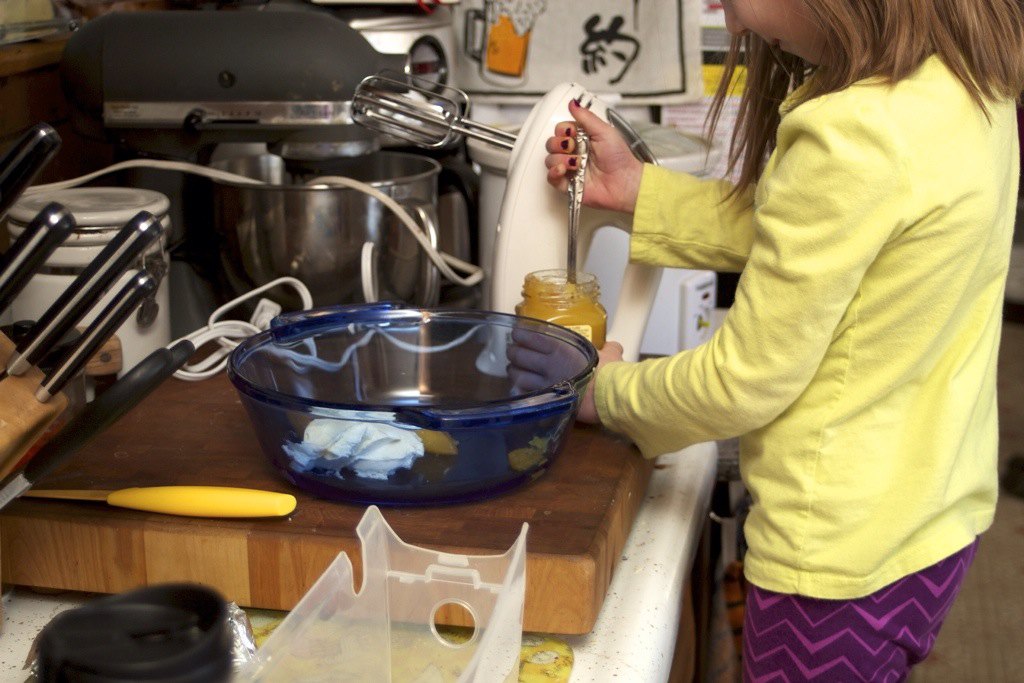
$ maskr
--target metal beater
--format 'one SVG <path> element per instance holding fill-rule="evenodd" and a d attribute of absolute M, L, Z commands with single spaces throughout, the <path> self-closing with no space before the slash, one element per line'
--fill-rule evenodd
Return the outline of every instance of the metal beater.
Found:
<path fill-rule="evenodd" d="M 425 148 L 442 148 L 464 135 L 510 150 L 514 147 L 516 138 L 514 134 L 466 119 L 463 114 L 469 107 L 468 97 L 460 90 L 392 72 L 383 72 L 363 79 L 355 90 L 351 107 L 352 118 L 358 123 L 379 132 L 393 136 Z"/>
<path fill-rule="evenodd" d="M 503 199 L 494 233 L 493 255 L 486 267 L 490 286 L 484 305 L 489 310 L 512 313 L 520 299 L 524 273 L 567 266 L 574 275 L 577 249 L 585 251 L 596 227 L 610 225 L 629 231 L 628 216 L 616 212 L 579 209 L 583 188 L 585 159 L 581 158 L 572 184 L 578 184 L 576 191 L 571 190 L 570 220 L 566 221 L 566 197 L 548 184 L 543 164 L 547 154 L 545 143 L 559 124 L 569 119 L 568 104 L 571 99 L 609 122 L 624 135 L 635 155 L 645 161 L 656 161 L 635 130 L 619 115 L 579 84 L 567 82 L 552 87 L 532 108 L 517 135 L 464 119 L 469 104 L 466 95 L 455 89 L 428 84 L 402 74 L 369 76 L 357 87 L 352 104 L 352 119 L 373 129 L 427 148 L 443 147 L 463 135 L 511 150 Z M 638 263 L 627 263 L 607 337 L 622 342 L 626 359 L 635 361 L 662 270 Z M 503 349 L 495 349 L 494 365 L 503 372 L 506 362 Z"/>
<path fill-rule="evenodd" d="M 475 122 L 463 116 L 469 105 L 468 96 L 458 89 L 427 82 L 401 74 L 385 72 L 364 78 L 355 90 L 352 106 L 352 119 L 367 127 L 426 148 L 441 148 L 464 136 L 474 138 L 509 150 L 513 149 L 517 138 L 514 134 Z M 566 267 L 568 283 L 575 283 L 576 279 L 580 212 L 588 153 L 588 135 L 577 126 L 576 147 L 578 166 L 569 186 L 568 198 L 569 204 L 568 238 Z M 583 106 L 591 106 L 589 98 Z"/>

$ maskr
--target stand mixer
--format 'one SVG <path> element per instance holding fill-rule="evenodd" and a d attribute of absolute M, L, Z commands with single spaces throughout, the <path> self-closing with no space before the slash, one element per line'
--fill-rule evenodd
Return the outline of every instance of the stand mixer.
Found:
<path fill-rule="evenodd" d="M 465 119 L 462 115 L 469 102 L 464 94 L 452 88 L 415 84 L 415 80 L 381 75 L 368 77 L 357 87 L 353 103 L 353 120 L 424 147 L 443 146 L 460 134 L 512 150 L 506 188 L 492 245 L 488 249 L 487 236 L 481 236 L 483 266 L 489 271 L 490 285 L 485 290 L 484 306 L 494 311 L 512 313 L 520 298 L 524 275 L 534 271 L 565 267 L 568 255 L 568 208 L 565 196 L 547 183 L 544 170 L 545 142 L 553 133 L 558 123 L 569 119 L 568 102 L 575 99 L 622 132 L 639 159 L 656 164 L 656 160 L 629 124 L 581 85 L 566 82 L 551 89 L 533 108 L 517 135 Z M 631 263 L 626 266 L 614 317 L 610 322 L 608 338 L 623 344 L 625 360 L 637 360 L 648 317 L 661 277 L 661 268 Z M 609 225 L 628 231 L 631 219 L 628 215 L 584 207 L 579 221 L 579 242 L 582 253 L 588 252 L 596 228 Z"/>
<path fill-rule="evenodd" d="M 222 143 L 263 143 L 277 145 L 320 142 L 374 147 L 377 141 L 350 121 L 348 107 L 353 88 L 365 75 L 386 68 L 402 69 L 406 56 L 378 53 L 359 32 L 332 16 L 297 4 L 274 3 L 261 10 L 212 11 L 192 10 L 109 13 L 87 23 L 69 39 L 61 60 L 61 75 L 75 129 L 90 138 L 111 141 L 122 151 L 144 156 L 206 163 L 215 146 Z"/>
<path fill-rule="evenodd" d="M 74 129 L 85 137 L 110 143 L 117 161 L 154 162 L 120 171 L 113 182 L 158 191 L 170 199 L 169 215 L 175 337 L 197 328 L 216 307 L 280 276 L 297 277 L 307 284 L 320 306 L 362 301 L 360 274 L 371 270 L 384 296 L 434 306 L 439 299 L 474 302 L 480 288 L 438 277 L 429 257 L 381 206 L 356 197 L 357 209 L 321 206 L 357 194 L 342 188 L 306 188 L 312 178 L 343 176 L 384 187 L 426 223 L 438 249 L 469 263 L 473 258 L 470 240 L 476 211 L 473 173 L 456 148 L 429 155 L 390 147 L 382 137 L 350 120 L 350 103 L 355 86 L 367 75 L 389 67 L 442 82 L 448 78 L 450 11 L 441 7 L 430 16 L 418 6 L 386 8 L 279 0 L 252 3 L 234 0 L 213 8 L 109 13 L 90 21 L 69 39 L 60 65 Z M 235 172 L 282 188 L 278 192 L 216 182 L 191 171 L 172 170 L 155 162 L 183 162 Z M 377 248 L 372 259 L 361 259 L 359 248 L 372 240 Z M 299 302 L 277 290 L 273 295 L 288 307 Z"/>

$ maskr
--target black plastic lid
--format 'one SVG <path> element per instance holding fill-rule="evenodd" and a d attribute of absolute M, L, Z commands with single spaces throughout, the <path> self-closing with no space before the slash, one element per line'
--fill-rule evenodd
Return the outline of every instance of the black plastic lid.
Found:
<path fill-rule="evenodd" d="M 231 675 L 232 641 L 225 601 L 214 591 L 196 584 L 167 584 L 144 588 L 92 601 L 78 608 L 62 613 L 49 622 L 39 637 L 38 676 L 42 682 L 122 682 L 209 683 L 227 681 Z"/>

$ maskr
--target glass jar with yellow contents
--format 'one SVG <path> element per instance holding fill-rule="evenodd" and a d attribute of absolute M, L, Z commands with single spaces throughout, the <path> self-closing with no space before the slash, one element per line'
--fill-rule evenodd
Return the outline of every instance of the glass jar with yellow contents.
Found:
<path fill-rule="evenodd" d="M 525 278 L 522 293 L 524 298 L 515 308 L 516 314 L 543 320 L 572 329 L 588 339 L 599 349 L 605 344 L 607 313 L 600 301 L 600 289 L 596 278 L 592 273 L 576 272 L 575 282 L 570 282 L 565 269 L 553 269 L 530 273 Z"/>

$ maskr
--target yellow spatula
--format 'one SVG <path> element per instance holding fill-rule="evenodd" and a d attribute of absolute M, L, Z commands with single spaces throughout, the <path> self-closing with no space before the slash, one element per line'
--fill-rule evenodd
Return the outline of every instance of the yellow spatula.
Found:
<path fill-rule="evenodd" d="M 135 487 L 111 491 L 95 490 L 48 490 L 30 489 L 21 495 L 28 497 L 105 502 L 109 505 L 152 512 L 196 517 L 239 518 L 287 516 L 296 508 L 296 498 L 289 494 L 242 488 L 209 486 L 157 486 L 153 487 Z"/>

